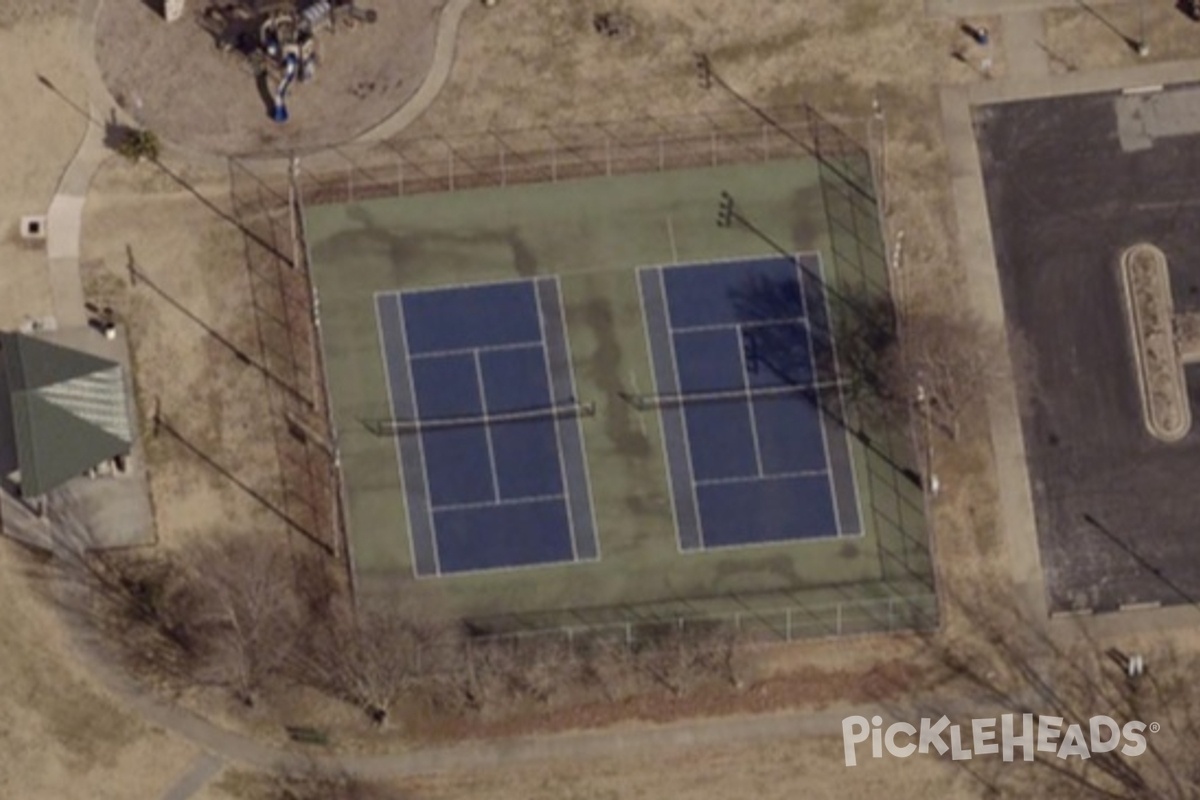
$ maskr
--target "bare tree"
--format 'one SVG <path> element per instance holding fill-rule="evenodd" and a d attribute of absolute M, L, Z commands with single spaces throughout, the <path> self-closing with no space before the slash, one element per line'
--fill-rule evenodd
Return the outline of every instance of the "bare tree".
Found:
<path fill-rule="evenodd" d="M 281 770 L 272 780 L 268 796 L 271 800 L 405 800 L 411 796 L 407 793 L 381 783 L 358 778 L 343 770 L 320 766 L 314 762 L 302 768 Z"/>
<path fill-rule="evenodd" d="M 1019 405 L 1027 405 L 1034 393 L 1035 378 L 1032 351 L 1024 335 L 992 325 L 967 308 L 947 302 L 945 298 L 926 293 L 912 298 L 900 314 L 886 296 L 862 299 L 836 306 L 829 342 L 816 346 L 818 356 L 835 365 L 842 378 L 841 391 L 864 417 L 889 425 L 906 424 L 913 409 L 929 414 L 930 420 L 954 439 L 962 433 L 965 420 L 985 420 L 985 403 L 990 396 L 1005 391 L 1013 380 Z"/>
<path fill-rule="evenodd" d="M 734 664 L 739 640 L 735 631 L 720 623 L 696 621 L 685 624 L 665 624 L 642 635 L 633 642 L 634 664 L 652 679 L 654 683 L 678 696 L 686 694 L 700 684 L 721 682 L 736 686 L 741 684 Z"/>
<path fill-rule="evenodd" d="M 175 594 L 175 573 L 173 561 L 162 553 L 141 551 L 97 552 L 89 549 L 92 538 L 86 524 L 70 504 L 56 504 L 51 507 L 50 519 L 53 541 L 52 555 L 34 567 L 43 588 L 79 633 L 139 678 L 173 689 L 185 683 L 194 651 L 186 623 L 188 610 Z"/>
<path fill-rule="evenodd" d="M 286 551 L 277 542 L 243 536 L 232 536 L 183 552 L 177 594 L 185 598 L 189 611 L 186 622 L 195 655 L 194 675 L 197 680 L 227 687 L 244 705 L 253 706 L 265 681 L 278 674 L 293 645 L 300 616 L 297 590 Z"/>
<path fill-rule="evenodd" d="M 973 716 L 994 717 L 996 709 L 1014 716 L 1014 727 L 1025 728 L 1023 714 L 1031 714 L 1035 729 L 1045 718 L 1062 731 L 1076 723 L 1090 743 L 1089 723 L 1093 716 L 1110 716 L 1120 725 L 1133 720 L 1162 727 L 1145 732 L 1146 751 L 1137 757 L 1123 754 L 1120 749 L 1091 751 L 1087 757 L 1061 757 L 1053 744 L 1049 750 L 1031 749 L 1028 764 L 1022 751 L 1014 754 L 1019 764 L 1006 763 L 998 756 L 954 761 L 988 789 L 994 797 L 1038 796 L 1087 800 L 1193 800 L 1200 795 L 1200 772 L 1193 753 L 1200 740 L 1200 692 L 1193 678 L 1200 661 L 1195 654 L 1163 646 L 1147 654 L 1147 671 L 1139 677 L 1129 676 L 1129 655 L 1095 639 L 1083 625 L 1060 620 L 1051 630 L 1044 620 L 1028 620 L 1000 598 L 969 600 L 947 591 L 947 604 L 968 630 L 960 636 L 937 631 L 926 636 L 933 663 L 946 674 L 936 681 L 988 713 L 949 709 L 938 703 L 922 703 L 917 710 L 920 716 L 938 720 L 944 714 L 960 726 L 969 749 Z M 902 720 L 912 712 L 898 712 Z"/>
<path fill-rule="evenodd" d="M 453 629 L 437 622 L 423 620 L 393 608 L 370 606 L 357 610 L 342 596 L 329 603 L 323 615 L 314 619 L 293 654 L 292 665 L 297 679 L 360 707 L 376 725 L 385 725 L 401 693 L 410 688 L 426 688 L 436 680 L 433 676 L 438 672 L 438 649 L 454 646 Z"/>

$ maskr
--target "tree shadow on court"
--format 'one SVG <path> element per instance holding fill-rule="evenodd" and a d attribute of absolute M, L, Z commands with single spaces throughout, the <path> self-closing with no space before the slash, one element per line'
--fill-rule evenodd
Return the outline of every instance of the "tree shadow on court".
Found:
<path fill-rule="evenodd" d="M 766 370 L 781 383 L 797 388 L 796 396 L 811 404 L 820 414 L 851 433 L 860 443 L 882 456 L 918 484 L 919 478 L 913 469 L 896 463 L 885 444 L 889 432 L 904 431 L 910 422 L 911 402 L 896 392 L 894 371 L 898 368 L 899 351 L 894 309 L 888 297 L 866 299 L 830 296 L 821 280 L 804 272 L 799 280 L 752 276 L 730 292 L 730 302 L 743 323 L 743 341 L 748 369 Z M 797 335 L 795 320 L 804 320 L 805 335 Z"/>

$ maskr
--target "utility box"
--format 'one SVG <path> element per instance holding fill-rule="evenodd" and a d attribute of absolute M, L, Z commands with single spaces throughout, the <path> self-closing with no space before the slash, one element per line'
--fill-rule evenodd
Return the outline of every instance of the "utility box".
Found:
<path fill-rule="evenodd" d="M 167 22 L 174 22 L 183 16 L 185 5 L 185 0 L 162 0 L 163 16 Z"/>

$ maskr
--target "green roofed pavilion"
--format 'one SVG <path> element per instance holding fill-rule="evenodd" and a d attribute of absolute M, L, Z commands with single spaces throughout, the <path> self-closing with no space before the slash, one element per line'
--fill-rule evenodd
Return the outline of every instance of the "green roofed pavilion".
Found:
<path fill-rule="evenodd" d="M 0 357 L 11 398 L 12 419 L 21 494 L 26 497 L 38 497 L 114 457 L 128 455 L 132 447 L 132 431 L 123 369 L 117 363 L 24 334 L 0 333 Z"/>

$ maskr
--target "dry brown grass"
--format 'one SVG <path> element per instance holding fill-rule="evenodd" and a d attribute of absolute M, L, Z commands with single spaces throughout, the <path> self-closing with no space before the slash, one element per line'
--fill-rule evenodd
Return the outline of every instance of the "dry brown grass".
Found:
<path fill-rule="evenodd" d="M 623 42 L 593 34 L 589 17 L 611 3 L 506 0 L 490 11 L 472 7 L 464 19 L 454 72 L 443 95 L 417 124 L 426 133 L 712 110 L 729 100 L 697 88 L 690 54 L 703 49 L 733 86 L 764 105 L 806 99 L 863 137 L 874 95 L 887 113 L 888 229 L 906 232 L 906 264 L 917 286 L 955 286 L 954 213 L 942 147 L 936 87 L 977 77 L 947 56 L 958 38 L 953 21 L 926 19 L 920 0 L 824 0 L 797 5 L 764 0 L 717 4 L 700 0 L 626 0 L 616 4 L 634 20 L 635 36 Z M 156 399 L 196 446 L 271 501 L 281 501 L 278 456 L 260 421 L 270 412 L 262 375 L 248 368 L 171 302 L 145 287 L 131 287 L 124 269 L 126 243 L 133 247 L 140 266 L 180 305 L 251 354 L 259 352 L 240 234 L 176 183 L 149 166 L 107 163 L 89 197 L 83 233 L 88 295 L 119 310 L 131 330 L 143 416 Z M 189 747 L 150 731 L 112 705 L 74 667 L 52 618 L 26 595 L 7 550 L 0 549 L 0 673 L 7 687 L 0 702 L 5 759 L 0 764 L 0 795 L 33 798 L 156 798 L 191 757 Z M 837 740 L 813 739 L 661 758 L 648 754 L 590 764 L 551 765 L 414 782 L 407 787 L 420 798 L 722 798 L 979 796 L 979 789 L 956 767 L 931 759 L 873 762 L 848 772 Z M 0 8 L 0 105 L 15 110 L 0 160 L 6 179 L 0 187 L 0 325 L 11 326 L 25 313 L 50 313 L 43 252 L 20 247 L 14 235 L 18 215 L 43 210 L 83 128 L 78 115 L 37 85 L 35 71 L 45 73 L 69 96 L 82 99 L 82 81 L 72 62 L 71 24 L 61 15 L 69 4 L 11 0 Z M 935 456 L 944 487 L 935 509 L 939 561 L 955 568 L 943 577 L 950 590 L 983 602 L 1008 584 L 1003 538 L 999 535 L 990 446 L 978 439 L 939 447 Z M 243 490 L 171 439 L 147 442 L 159 531 L 167 548 L 233 528 L 286 537 L 288 528 Z M 804 644 L 763 652 L 757 664 L 761 681 L 809 670 L 825 686 L 849 685 L 874 664 L 911 663 L 920 643 L 894 638 Z M 1112 36 L 1074 11 L 1049 14 L 1049 46 L 1085 65 L 1128 63 L 1131 55 L 1102 43 Z M 228 175 L 209 166 L 170 165 L 207 198 L 227 211 Z M 1165 4 L 1150 19 L 1164 33 L 1156 54 L 1194 55 L 1200 40 L 1164 12 Z M 199 794 L 208 800 L 247 797 L 232 778 Z M 951 636 L 970 635 L 970 620 L 951 609 L 946 623 Z"/>

